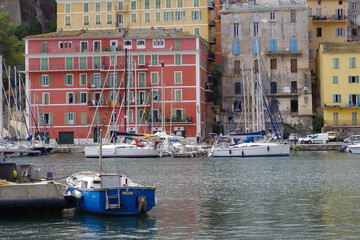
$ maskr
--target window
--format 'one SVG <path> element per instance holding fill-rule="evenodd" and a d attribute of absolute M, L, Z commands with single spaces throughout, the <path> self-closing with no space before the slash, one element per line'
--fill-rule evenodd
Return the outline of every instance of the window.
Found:
<path fill-rule="evenodd" d="M 112 11 L 112 2 L 108 2 L 106 3 L 107 9 L 107 11 L 110 12 Z"/>
<path fill-rule="evenodd" d="M 177 0 L 177 6 L 178 8 L 182 8 L 183 6 L 183 0 Z"/>
<path fill-rule="evenodd" d="M 67 92 L 66 95 L 67 104 L 75 104 L 75 93 L 69 92 Z"/>
<path fill-rule="evenodd" d="M 116 66 L 117 62 L 117 59 L 115 55 L 111 55 L 110 58 L 110 66 Z"/>
<path fill-rule="evenodd" d="M 233 25 L 233 36 L 234 38 L 238 38 L 239 36 L 239 25 L 237 24 L 238 25 Z"/>
<path fill-rule="evenodd" d="M 137 19 L 137 14 L 135 13 L 131 13 L 131 21 L 132 23 L 136 23 Z"/>
<path fill-rule="evenodd" d="M 343 1 L 341 0 L 339 0 L 339 5 L 342 5 Z"/>
<path fill-rule="evenodd" d="M 163 39 L 153 39 L 153 48 L 164 48 L 165 44 L 165 40 Z"/>
<path fill-rule="evenodd" d="M 47 42 L 42 42 L 42 53 L 47 53 L 48 49 L 47 46 Z"/>
<path fill-rule="evenodd" d="M 83 18 L 83 25 L 89 25 L 89 15 L 84 15 Z"/>
<path fill-rule="evenodd" d="M 79 93 L 78 94 L 78 103 L 87 103 L 88 101 L 88 94 L 85 92 L 81 92 Z"/>
<path fill-rule="evenodd" d="M 73 74 L 65 74 L 64 77 L 64 85 L 67 86 L 72 86 L 73 84 Z"/>
<path fill-rule="evenodd" d="M 270 51 L 271 53 L 275 53 L 276 51 L 276 40 L 275 39 L 271 39 L 270 42 Z"/>
<path fill-rule="evenodd" d="M 86 112 L 82 112 L 81 115 L 81 124 L 87 124 L 87 113 Z"/>
<path fill-rule="evenodd" d="M 196 11 L 192 11 L 192 19 L 193 21 L 197 21 L 201 20 L 202 16 L 202 12 L 198 10 Z"/>
<path fill-rule="evenodd" d="M 194 30 L 194 35 L 200 35 L 200 28 L 199 27 L 195 27 Z"/>
<path fill-rule="evenodd" d="M 151 65 L 154 65 L 152 66 L 157 65 L 158 65 L 158 55 L 152 55 L 151 58 Z"/>
<path fill-rule="evenodd" d="M 340 103 L 341 101 L 341 94 L 334 94 L 333 97 L 333 103 Z"/>
<path fill-rule="evenodd" d="M 144 22 L 149 23 L 150 21 L 150 13 L 149 12 L 145 12 L 144 15 Z"/>
<path fill-rule="evenodd" d="M 290 36 L 294 37 L 295 35 L 296 37 L 296 23 L 292 22 L 291 24 L 290 22 Z"/>
<path fill-rule="evenodd" d="M 97 25 L 101 24 L 101 15 L 95 15 L 95 24 Z"/>
<path fill-rule="evenodd" d="M 358 32 L 357 28 L 353 28 L 351 29 L 352 35 L 353 36 L 358 36 Z"/>
<path fill-rule="evenodd" d="M 350 57 L 352 58 L 349 58 L 349 68 L 355 68 L 356 66 L 355 62 L 355 58 L 354 57 Z"/>
<path fill-rule="evenodd" d="M 155 7 L 156 9 L 160 9 L 161 7 L 161 0 L 155 0 Z"/>
<path fill-rule="evenodd" d="M 338 125 L 338 114 L 339 113 L 335 112 L 334 111 L 333 116 L 334 125 Z"/>
<path fill-rule="evenodd" d="M 270 59 L 270 69 L 273 70 L 277 69 L 277 59 Z"/>
<path fill-rule="evenodd" d="M 318 0 L 318 5 L 321 5 L 321 0 Z"/>
<path fill-rule="evenodd" d="M 182 63 L 181 54 L 175 54 L 174 59 L 175 57 L 175 65 L 181 65 Z"/>
<path fill-rule="evenodd" d="M 336 30 L 336 36 L 339 37 L 345 37 L 345 28 L 336 28 L 335 32 Z"/>
<path fill-rule="evenodd" d="M 240 74 L 241 70 L 240 72 L 240 60 L 234 60 L 234 74 Z"/>
<path fill-rule="evenodd" d="M 65 26 L 70 26 L 71 24 L 71 16 L 65 16 Z"/>
<path fill-rule="evenodd" d="M 159 82 L 158 76 L 158 72 L 151 72 L 151 83 L 154 84 L 158 84 Z"/>
<path fill-rule="evenodd" d="M 145 40 L 137 40 L 137 48 L 140 49 L 144 49 L 145 47 Z"/>
<path fill-rule="evenodd" d="M 309 59 L 313 59 L 313 50 L 311 49 L 309 49 Z"/>
<path fill-rule="evenodd" d="M 175 14 L 175 20 L 178 21 L 183 21 L 184 20 L 185 12 L 186 11 L 176 11 Z"/>
<path fill-rule="evenodd" d="M 359 76 L 349 76 L 348 79 L 349 83 L 359 83 Z"/>
<path fill-rule="evenodd" d="M 41 75 L 40 78 L 40 86 L 50 86 L 51 84 L 51 79 L 50 75 Z"/>
<path fill-rule="evenodd" d="M 270 19 L 271 21 L 275 21 L 276 20 L 276 16 L 275 12 L 270 12 Z"/>
<path fill-rule="evenodd" d="M 271 82 L 270 87 L 271 85 L 271 94 L 277 94 L 277 82 Z"/>
<path fill-rule="evenodd" d="M 298 111 L 298 100 L 291 100 L 291 113 L 297 113 Z"/>
<path fill-rule="evenodd" d="M 46 105 L 50 104 L 50 93 L 42 93 L 42 104 Z"/>
<path fill-rule="evenodd" d="M 308 8 L 308 17 L 312 17 L 312 8 Z"/>
<path fill-rule="evenodd" d="M 131 49 L 132 47 L 132 41 L 131 40 L 127 40 L 125 41 L 124 42 L 124 48 Z"/>
<path fill-rule="evenodd" d="M 76 123 L 76 113 L 65 113 L 65 124 L 71 125 L 75 125 Z"/>
<path fill-rule="evenodd" d="M 138 75 L 138 86 L 141 87 L 146 87 L 146 73 L 144 72 L 139 72 Z"/>
<path fill-rule="evenodd" d="M 296 21 L 296 12 L 297 11 L 293 10 L 291 12 L 291 19 L 292 23 L 294 21 Z"/>
<path fill-rule="evenodd" d="M 234 23 L 239 23 L 239 14 L 235 13 L 234 12 L 233 19 Z"/>
<path fill-rule="evenodd" d="M 107 24 L 112 24 L 112 14 L 107 14 L 106 16 L 107 20 Z"/>
<path fill-rule="evenodd" d="M 49 70 L 49 59 L 47 58 L 41 58 L 41 70 Z"/>
<path fill-rule="evenodd" d="M 100 2 L 96 2 L 95 5 L 95 12 L 100 12 L 101 10 L 101 3 Z"/>
<path fill-rule="evenodd" d="M 358 4 L 356 3 L 352 3 L 351 6 L 352 10 L 357 10 L 358 6 Z"/>
<path fill-rule="evenodd" d="M 171 4 L 172 0 L 165 0 L 166 6 L 166 8 L 171 8 Z"/>
<path fill-rule="evenodd" d="M 316 17 L 321 17 L 321 8 L 316 8 Z"/>
<path fill-rule="evenodd" d="M 43 113 L 42 116 L 42 125 L 52 125 L 53 123 L 53 113 Z"/>
<path fill-rule="evenodd" d="M 101 50 L 101 41 L 94 41 L 93 44 L 93 50 L 96 52 L 100 52 Z"/>
<path fill-rule="evenodd" d="M 73 70 L 73 57 L 67 57 L 65 58 L 66 66 L 66 70 Z"/>
<path fill-rule="evenodd" d="M 174 83 L 177 84 L 181 84 L 182 82 L 182 72 L 174 72 L 175 76 L 174 79 Z"/>
<path fill-rule="evenodd" d="M 87 74 L 85 73 L 81 73 L 79 76 L 80 82 L 80 86 L 86 86 L 87 84 Z"/>
<path fill-rule="evenodd" d="M 291 59 L 291 73 L 297 73 L 297 59 Z"/>
<path fill-rule="evenodd" d="M 152 93 L 152 99 L 153 101 L 157 101 L 160 100 L 161 94 L 159 90 L 153 90 Z"/>
<path fill-rule="evenodd" d="M 86 70 L 87 68 L 87 57 L 79 57 L 79 69 Z"/>
<path fill-rule="evenodd" d="M 333 58 L 333 69 L 339 69 L 339 58 Z"/>
<path fill-rule="evenodd" d="M 251 36 L 254 37 L 260 37 L 261 35 L 261 25 L 259 24 L 251 24 L 250 26 Z"/>
<path fill-rule="evenodd" d="M 138 64 L 141 65 L 145 65 L 145 55 L 139 55 L 138 58 Z"/>
<path fill-rule="evenodd" d="M 349 97 L 349 106 L 351 107 L 355 107 L 359 104 L 357 104 L 359 101 L 359 94 L 350 94 Z"/>
<path fill-rule="evenodd" d="M 71 11 L 71 4 L 70 3 L 66 3 L 65 6 L 65 13 L 70 13 Z"/>
<path fill-rule="evenodd" d="M 322 37 L 322 28 L 316 28 L 316 33 L 317 37 Z"/>
<path fill-rule="evenodd" d="M 147 92 L 143 91 L 139 91 L 138 93 L 137 91 L 137 104 L 140 105 L 146 105 L 148 101 L 147 100 L 148 97 L 147 94 L 148 96 Z"/>
<path fill-rule="evenodd" d="M 83 8 L 84 12 L 89 12 L 89 3 L 84 3 Z"/>
<path fill-rule="evenodd" d="M 164 21 L 173 21 L 173 12 L 164 12 Z"/>
<path fill-rule="evenodd" d="M 338 84 L 338 76 L 333 76 L 333 84 Z"/>
<path fill-rule="evenodd" d="M 103 78 L 102 74 L 92 74 L 91 77 L 91 87 L 94 88 L 101 88 L 102 86 L 102 78 Z"/>
<path fill-rule="evenodd" d="M 80 51 L 83 52 L 87 52 L 88 50 L 88 42 L 80 42 Z"/>
<path fill-rule="evenodd" d="M 270 26 L 269 36 L 272 37 L 276 37 L 276 26 L 277 25 L 273 24 L 268 25 Z"/>
<path fill-rule="evenodd" d="M 100 56 L 96 56 L 94 57 L 93 58 L 93 69 L 100 69 L 101 65 L 101 58 Z"/>
<path fill-rule="evenodd" d="M 182 90 L 180 89 L 175 89 L 174 92 L 175 97 L 175 101 L 179 102 L 182 101 Z"/>
<path fill-rule="evenodd" d="M 308 34 L 309 42 L 312 42 L 312 31 L 309 31 Z"/>
<path fill-rule="evenodd" d="M 161 22 L 161 12 L 156 12 L 155 15 L 155 21 L 157 22 Z"/>
<path fill-rule="evenodd" d="M 241 93 L 241 84 L 238 82 L 236 82 L 235 85 L 235 93 L 236 95 L 240 95 Z"/>
<path fill-rule="evenodd" d="M 144 9 L 150 9 L 150 0 L 144 0 Z"/>
<path fill-rule="evenodd" d="M 253 22 L 258 22 L 259 20 L 258 12 L 253 12 Z"/>
<path fill-rule="evenodd" d="M 121 2 L 118 2 L 118 10 L 124 10 L 124 5 L 123 1 L 119 1 Z"/>

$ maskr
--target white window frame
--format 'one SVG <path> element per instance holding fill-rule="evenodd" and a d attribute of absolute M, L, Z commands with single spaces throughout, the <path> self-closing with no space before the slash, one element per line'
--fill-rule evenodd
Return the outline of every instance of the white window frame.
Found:
<path fill-rule="evenodd" d="M 67 119 L 68 117 L 67 122 L 69 125 L 74 125 L 75 123 L 75 116 L 73 112 L 69 112 L 67 115 Z"/>
<path fill-rule="evenodd" d="M 50 79 L 49 75 L 42 75 L 42 87 L 46 87 L 50 86 Z M 45 78 L 47 78 L 46 82 L 47 80 L 47 84 L 45 84 Z"/>
<path fill-rule="evenodd" d="M 336 33 L 336 37 L 345 37 L 346 31 L 346 29 L 344 28 L 337 28 L 335 29 Z"/>
<path fill-rule="evenodd" d="M 165 39 L 153 39 L 153 48 L 165 48 Z"/>
<path fill-rule="evenodd" d="M 71 16 L 67 15 L 64 17 L 64 25 L 67 26 L 71 26 Z M 69 25 L 67 25 L 66 21 L 68 17 L 69 19 Z"/>
<path fill-rule="evenodd" d="M 87 100 L 87 94 L 89 93 L 85 92 L 81 92 L 79 93 L 80 95 L 80 99 L 78 99 L 78 103 L 82 104 L 80 103 L 85 104 L 83 103 L 87 104 L 86 98 Z M 83 94 L 85 96 L 84 103 L 82 100 L 81 102 Z"/>
<path fill-rule="evenodd" d="M 124 40 L 124 41 L 123 45 L 124 43 L 123 47 L 124 45 L 124 49 L 132 49 L 132 45 L 132 40 Z M 125 43 L 131 43 L 131 44 L 129 44 L 125 45 Z"/>
<path fill-rule="evenodd" d="M 146 23 L 150 23 L 151 21 L 151 13 L 149 12 L 145 12 L 144 15 L 144 22 Z M 149 17 L 148 22 L 146 16 L 148 15 Z"/>
<path fill-rule="evenodd" d="M 100 47 L 99 51 L 96 52 L 101 52 L 102 50 L 102 41 L 100 40 L 96 40 L 94 41 L 93 42 L 93 52 L 95 52 L 95 43 L 99 43 L 98 42 L 100 43 Z"/>
<path fill-rule="evenodd" d="M 101 25 L 101 16 L 100 14 L 96 14 L 95 17 L 94 21 L 95 19 L 95 25 Z M 99 23 L 97 23 L 97 17 L 99 17 L 100 19 L 99 18 Z"/>
<path fill-rule="evenodd" d="M 42 105 L 50 105 L 50 93 L 49 92 L 46 92 L 42 93 Z M 48 103 L 46 103 L 46 96 L 48 96 Z"/>
<path fill-rule="evenodd" d="M 64 12 L 67 13 L 71 13 L 71 3 L 65 3 L 64 6 Z M 67 12 L 66 10 L 68 5 L 69 7 L 69 11 Z"/>
<path fill-rule="evenodd" d="M 80 73 L 79 76 L 79 85 L 82 86 L 86 86 L 87 84 L 87 74 L 85 73 Z M 81 80 L 81 76 L 85 76 L 86 83 L 84 84 L 82 84 Z"/>
<path fill-rule="evenodd" d="M 184 21 L 184 11 L 176 11 L 177 13 L 175 17 L 176 18 L 175 21 Z"/>
<path fill-rule="evenodd" d="M 150 74 L 151 80 L 151 84 L 159 84 L 159 72 L 151 72 Z M 155 73 L 157 77 L 157 81 L 155 83 L 153 80 L 153 73 Z"/>
<path fill-rule="evenodd" d="M 202 11 L 198 10 L 194 10 L 196 11 L 193 11 L 193 21 L 200 21 L 201 19 L 200 14 L 201 16 L 200 12 Z"/>
<path fill-rule="evenodd" d="M 194 27 L 194 35 L 200 35 L 200 27 Z M 198 34 L 197 32 L 198 29 Z"/>
<path fill-rule="evenodd" d="M 145 39 L 138 39 L 137 42 L 137 49 L 145 49 L 146 45 L 146 43 Z M 144 44 L 139 44 L 139 43 L 143 43 Z"/>
<path fill-rule="evenodd" d="M 84 26 L 88 26 L 90 23 L 90 16 L 88 15 L 84 15 L 83 18 L 83 24 Z M 85 18 L 85 17 L 89 17 L 88 18 L 87 24 L 86 25 Z"/>
<path fill-rule="evenodd" d="M 182 93 L 182 89 L 174 89 L 174 100 L 175 102 L 179 102 L 183 101 L 183 97 L 182 99 L 183 94 Z M 177 100 L 177 96 L 180 92 L 180 100 Z"/>
<path fill-rule="evenodd" d="M 131 13 L 130 16 L 130 22 L 132 23 L 136 23 L 137 21 L 137 13 Z M 135 18 L 132 17 L 135 16 Z"/>
<path fill-rule="evenodd" d="M 175 71 L 174 74 L 174 84 L 182 84 L 182 71 Z M 177 73 L 180 73 L 180 82 L 176 82 L 177 79 L 176 78 Z"/>
<path fill-rule="evenodd" d="M 113 14 L 106 14 L 106 24 L 109 25 L 113 24 Z M 110 19 L 107 17 L 111 16 L 111 17 L 110 21 L 111 19 L 110 23 L 108 20 Z"/>
<path fill-rule="evenodd" d="M 45 125 L 50 125 L 51 123 L 50 119 L 51 113 L 44 113 L 43 112 L 42 117 L 44 121 Z M 47 114 L 48 117 L 47 118 L 45 117 Z M 48 119 L 48 121 L 45 120 Z M 42 125 L 42 124 L 43 123 L 39 124 Z"/>
<path fill-rule="evenodd" d="M 74 84 L 74 74 L 66 74 L 66 86 L 73 86 Z M 71 84 L 69 84 L 69 76 L 71 76 Z"/>
<path fill-rule="evenodd" d="M 73 92 L 66 92 L 67 96 L 67 100 L 66 98 L 67 102 L 67 104 L 75 104 L 76 103 L 76 99 L 74 98 L 76 98 L 76 94 Z M 71 94 L 73 98 L 73 102 L 71 103 L 69 102 L 70 98 L 70 96 Z"/>
<path fill-rule="evenodd" d="M 276 21 L 276 12 L 275 11 L 271 11 L 270 14 L 270 21 Z"/>

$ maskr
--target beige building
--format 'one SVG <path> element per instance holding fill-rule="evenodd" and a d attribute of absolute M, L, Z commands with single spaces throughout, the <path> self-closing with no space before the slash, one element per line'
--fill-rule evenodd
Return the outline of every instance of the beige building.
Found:
<path fill-rule="evenodd" d="M 285 122 L 294 125 L 301 123 L 311 125 L 312 113 L 311 77 L 309 69 L 308 52 L 308 22 L 306 2 L 280 2 L 258 3 L 251 1 L 247 4 L 235 4 L 225 5 L 221 12 L 222 48 L 223 71 L 222 76 L 222 119 L 225 130 L 229 126 L 229 122 L 232 117 L 240 99 L 239 109 L 236 114 L 233 130 L 242 131 L 246 128 L 252 128 L 251 124 L 257 120 L 252 118 L 252 112 L 259 110 L 252 107 L 258 96 L 251 97 L 252 87 L 256 88 L 263 85 L 269 98 L 267 103 L 278 116 L 278 108 Z"/>
<path fill-rule="evenodd" d="M 360 34 L 359 30 L 360 26 L 360 2 L 357 0 L 348 0 L 348 41 L 359 41 L 360 39 Z"/>

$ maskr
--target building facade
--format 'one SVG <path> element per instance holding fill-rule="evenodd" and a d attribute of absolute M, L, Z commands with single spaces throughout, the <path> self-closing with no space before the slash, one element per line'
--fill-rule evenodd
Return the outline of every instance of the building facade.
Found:
<path fill-rule="evenodd" d="M 221 10 L 222 50 L 222 60 L 223 64 L 222 79 L 222 120 L 226 130 L 238 105 L 238 110 L 235 116 L 235 127 L 241 131 L 248 130 L 256 119 L 251 119 L 252 112 L 257 111 L 252 109 L 256 96 L 251 94 L 251 88 L 261 81 L 269 96 L 273 110 L 279 109 L 285 122 L 291 124 L 308 124 L 312 117 L 312 107 L 311 80 L 309 68 L 308 52 L 307 15 L 307 7 L 305 2 L 284 2 L 258 3 L 249 0 L 247 4 L 230 4 Z"/>
<path fill-rule="evenodd" d="M 360 87 L 359 78 L 360 68 L 359 64 L 360 60 L 360 47 L 358 43 L 348 42 L 350 43 L 326 43 L 320 44 L 317 60 L 317 74 L 320 81 L 321 105 L 323 112 L 325 126 L 338 127 L 354 127 L 359 125 L 360 103 Z"/>
<path fill-rule="evenodd" d="M 26 47 L 25 59 L 26 63 L 26 89 L 31 105 L 26 111 L 29 115 L 28 125 L 33 133 L 36 129 L 35 122 L 40 130 L 45 124 L 52 139 L 58 138 L 61 143 L 82 143 L 98 140 L 99 129 L 104 126 L 103 132 L 110 136 L 110 132 L 114 130 L 141 133 L 185 131 L 187 137 L 203 137 L 205 133 L 206 110 L 205 95 L 207 73 L 208 43 L 198 35 L 191 35 L 182 31 L 172 29 L 134 30 L 115 29 L 113 30 L 84 30 L 64 31 L 34 36 L 30 36 L 25 39 Z M 128 52 L 127 63 L 125 65 L 125 50 Z M 41 111 L 43 119 L 38 119 Z M 125 93 L 125 76 L 127 89 Z"/>
<path fill-rule="evenodd" d="M 309 58 L 310 68 L 313 73 L 315 70 L 315 61 L 317 53 L 318 48 L 320 43 L 333 42 L 347 42 L 347 1 L 345 0 L 333 1 L 335 0 L 307 0 L 308 8 L 308 18 L 309 50 Z"/>
<path fill-rule="evenodd" d="M 360 2 L 356 0 L 348 0 L 348 41 L 359 41 L 360 39 L 360 34 L 359 30 L 360 26 Z"/>
<path fill-rule="evenodd" d="M 83 0 L 79 1 L 61 0 L 57 0 L 57 27 L 64 30 L 99 29 L 106 29 L 120 27 L 132 29 L 149 29 L 153 27 L 176 28 L 190 33 L 196 35 L 200 35 L 205 39 L 211 42 L 213 41 L 215 23 L 214 20 L 214 13 L 215 5 L 212 0 L 124 0 L 108 1 L 104 0 L 88 1 Z"/>

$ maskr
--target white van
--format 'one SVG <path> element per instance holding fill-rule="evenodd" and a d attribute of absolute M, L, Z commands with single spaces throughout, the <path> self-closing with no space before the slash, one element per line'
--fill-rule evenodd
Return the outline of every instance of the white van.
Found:
<path fill-rule="evenodd" d="M 328 143 L 329 141 L 329 137 L 327 133 L 320 133 L 318 134 L 308 135 L 304 138 L 299 138 L 298 142 L 301 143 Z"/>

